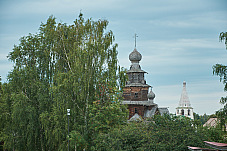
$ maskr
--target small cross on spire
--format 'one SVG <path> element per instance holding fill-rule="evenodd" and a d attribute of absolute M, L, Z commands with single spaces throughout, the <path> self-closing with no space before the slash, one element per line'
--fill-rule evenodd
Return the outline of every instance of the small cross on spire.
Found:
<path fill-rule="evenodd" d="M 136 33 L 135 32 L 135 37 L 134 35 L 135 41 L 135 49 L 136 47 L 136 37 L 138 37 Z"/>

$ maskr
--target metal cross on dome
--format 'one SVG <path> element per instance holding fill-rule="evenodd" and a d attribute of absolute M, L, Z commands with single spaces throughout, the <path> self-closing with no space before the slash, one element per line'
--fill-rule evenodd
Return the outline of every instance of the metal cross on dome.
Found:
<path fill-rule="evenodd" d="M 134 35 L 135 41 L 135 49 L 136 47 L 136 37 L 138 37 L 138 36 L 135 32 L 135 37 Z"/>

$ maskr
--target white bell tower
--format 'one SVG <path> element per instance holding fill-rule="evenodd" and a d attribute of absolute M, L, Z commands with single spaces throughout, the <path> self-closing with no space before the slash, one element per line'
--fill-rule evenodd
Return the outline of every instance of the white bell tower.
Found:
<path fill-rule="evenodd" d="M 186 89 L 186 83 L 184 80 L 183 85 L 183 89 L 181 95 L 181 96 L 178 107 L 176 109 L 176 115 L 178 116 L 182 115 L 180 116 L 185 116 L 191 118 L 193 121 L 194 119 L 193 112 L 193 108 L 191 106 L 188 95 Z"/>

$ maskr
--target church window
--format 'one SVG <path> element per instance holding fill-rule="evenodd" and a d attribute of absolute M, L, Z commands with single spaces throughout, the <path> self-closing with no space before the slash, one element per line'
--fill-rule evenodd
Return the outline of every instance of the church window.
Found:
<path fill-rule="evenodd" d="M 135 93 L 135 98 L 138 98 L 138 93 Z"/>
<path fill-rule="evenodd" d="M 138 113 L 138 111 L 136 107 L 135 109 L 135 113 Z"/>
<path fill-rule="evenodd" d="M 129 80 L 132 80 L 132 77 L 130 73 L 128 76 Z"/>
<path fill-rule="evenodd" d="M 181 115 L 184 115 L 184 110 L 182 108 L 181 113 Z"/>
<path fill-rule="evenodd" d="M 190 116 L 190 109 L 188 109 L 188 116 Z"/>
<path fill-rule="evenodd" d="M 134 81 L 134 74 L 130 75 L 132 76 L 131 79 L 133 83 Z"/>
<path fill-rule="evenodd" d="M 179 110 L 177 110 L 177 114 L 179 114 Z"/>
<path fill-rule="evenodd" d="M 133 73 L 134 77 L 135 80 L 137 78 L 137 74 L 135 73 Z"/>
<path fill-rule="evenodd" d="M 135 81 L 133 82 L 137 83 L 138 81 L 138 74 L 136 73 L 134 73 L 134 79 Z"/>

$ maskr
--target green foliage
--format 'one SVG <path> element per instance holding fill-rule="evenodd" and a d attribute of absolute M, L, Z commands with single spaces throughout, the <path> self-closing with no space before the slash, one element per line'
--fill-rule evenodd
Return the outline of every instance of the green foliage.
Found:
<path fill-rule="evenodd" d="M 224 131 L 226 131 L 226 124 L 227 120 L 226 122 L 227 118 L 226 120 L 227 114 L 226 104 L 225 107 L 217 111 L 216 110 L 216 114 L 218 118 L 219 122 L 218 126 L 220 126 L 220 128 Z"/>
<path fill-rule="evenodd" d="M 227 66 L 225 65 L 219 64 L 217 64 L 213 66 L 213 74 L 219 76 L 220 78 L 220 82 L 223 82 L 224 86 L 224 91 L 227 91 Z M 219 111 L 216 112 L 217 115 L 219 120 L 220 120 L 221 127 L 225 130 L 226 125 L 227 109 L 227 96 L 223 97 L 222 98 L 221 96 L 220 103 L 224 105 L 224 108 L 219 110 Z M 226 48 L 227 50 L 227 32 L 221 32 L 219 37 L 220 41 L 225 41 Z"/>
<path fill-rule="evenodd" d="M 120 124 L 125 123 L 127 116 L 127 112 L 126 107 L 120 104 L 120 90 L 124 85 L 126 78 L 124 69 L 118 66 L 117 53 L 117 44 L 114 44 L 114 36 L 112 31 L 105 31 L 108 24 L 108 20 L 102 20 L 94 21 L 90 19 L 85 20 L 81 13 L 78 19 L 75 20 L 73 25 L 69 25 L 60 23 L 57 24 L 54 17 L 50 16 L 46 23 L 42 23 L 37 34 L 30 34 L 20 39 L 20 44 L 14 47 L 13 51 L 9 55 L 9 60 L 14 61 L 14 70 L 8 75 L 9 83 L 2 87 L 1 84 L 1 108 L 2 114 L 0 118 L 4 121 L 1 125 L 3 132 L 1 129 L 1 140 L 4 141 L 5 148 L 13 150 L 67 150 L 67 139 L 71 139 L 70 148 L 76 148 L 81 149 L 84 147 L 89 149 L 92 145 L 94 137 L 101 131 L 105 133 L 111 128 L 116 127 Z M 70 136 L 67 137 L 68 133 L 68 125 L 66 111 L 67 108 L 71 109 L 71 114 L 69 117 Z M 100 104 L 94 103 L 99 102 Z"/>
<path fill-rule="evenodd" d="M 122 108 L 118 101 L 116 102 L 110 103 L 107 105 L 102 105 L 97 102 L 94 102 L 94 105 L 91 105 L 90 108 L 89 121 L 89 125 L 91 132 L 93 135 L 98 133 L 101 132 L 105 133 L 108 132 L 109 129 L 114 127 L 116 125 L 121 125 L 125 123 L 125 119 L 127 119 L 127 108 Z M 124 110 L 124 112 L 121 111 Z"/>
<path fill-rule="evenodd" d="M 151 150 L 162 151 L 177 150 L 175 151 L 182 150 L 188 150 L 186 146 L 196 146 L 205 147 L 203 141 L 207 140 L 210 141 L 215 141 L 224 142 L 223 133 L 221 130 L 215 129 L 210 129 L 204 128 L 199 125 L 196 125 L 193 121 L 188 118 L 184 117 L 170 117 L 169 115 L 163 116 L 157 115 L 149 121 L 145 122 L 131 122 L 126 125 L 119 128 L 116 128 L 107 134 L 100 134 L 95 141 L 96 146 L 95 146 L 94 150 L 126 150 L 130 151 L 135 150 Z"/>
<path fill-rule="evenodd" d="M 194 119 L 194 121 L 198 121 L 199 122 L 197 123 L 202 125 L 206 123 L 207 121 L 211 116 L 204 114 L 205 115 L 200 115 L 196 113 L 193 113 Z M 212 117 L 214 116 L 213 114 Z"/>
<path fill-rule="evenodd" d="M 226 48 L 227 50 L 227 32 L 221 32 L 219 36 L 220 41 L 225 41 Z"/>
<path fill-rule="evenodd" d="M 69 138 L 70 137 L 69 139 L 71 143 L 70 142 L 71 148 L 75 147 L 76 149 L 81 150 L 86 149 L 88 144 L 87 143 L 85 139 L 81 133 L 77 131 L 74 131 L 70 132 Z"/>
<path fill-rule="evenodd" d="M 213 66 L 213 74 L 218 76 L 220 77 L 220 81 L 222 81 L 224 85 L 224 91 L 227 91 L 227 66 L 225 65 L 219 64 L 215 64 L 217 65 Z M 220 41 L 225 41 L 226 47 L 227 50 L 227 32 L 222 32 L 219 37 L 220 39 Z M 227 103 L 226 102 L 227 97 L 226 99 L 226 97 L 222 97 L 220 101 L 223 104 Z"/>
<path fill-rule="evenodd" d="M 220 64 L 215 64 L 217 65 L 213 66 L 213 74 L 218 76 L 220 77 L 220 81 L 222 81 L 224 85 L 224 91 L 227 91 L 227 66 Z M 220 101 L 220 103 L 225 104 L 227 100 L 227 97 L 222 97 Z"/>

